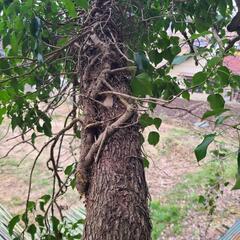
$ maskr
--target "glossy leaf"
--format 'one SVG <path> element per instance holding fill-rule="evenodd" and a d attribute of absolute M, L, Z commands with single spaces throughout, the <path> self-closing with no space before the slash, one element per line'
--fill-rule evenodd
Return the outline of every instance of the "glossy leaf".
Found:
<path fill-rule="evenodd" d="M 160 139 L 160 136 L 158 132 L 153 131 L 149 133 L 148 137 L 148 141 L 150 145 L 155 145 L 153 146 L 157 145 Z"/>
<path fill-rule="evenodd" d="M 216 134 L 209 134 L 204 137 L 204 139 L 201 144 L 200 144 L 196 147 L 194 151 L 195 153 L 195 155 L 197 159 L 197 161 L 200 161 L 206 157 L 208 147 L 214 140 L 216 136 Z"/>
<path fill-rule="evenodd" d="M 160 126 L 161 126 L 162 120 L 159 118 L 154 118 L 153 121 L 153 123 L 158 130 Z"/>
<path fill-rule="evenodd" d="M 48 203 L 51 198 L 51 196 L 47 194 L 45 195 L 44 195 L 39 199 L 39 203 L 40 211 L 41 209 L 44 213 L 45 211 L 44 206 Z"/>
<path fill-rule="evenodd" d="M 207 100 L 209 103 L 212 110 L 216 111 L 220 111 L 224 109 L 225 101 L 221 95 L 219 94 L 211 94 L 213 95 L 209 95 L 207 99 Z"/>
<path fill-rule="evenodd" d="M 11 237 L 13 234 L 14 227 L 15 227 L 18 222 L 20 222 L 20 215 L 17 215 L 13 217 L 10 221 L 8 225 L 8 230 Z"/>
<path fill-rule="evenodd" d="M 28 227 L 27 232 L 30 233 L 32 240 L 36 239 L 35 238 L 35 235 L 37 231 L 37 229 L 35 225 L 33 224 L 32 224 Z"/>
<path fill-rule="evenodd" d="M 196 73 L 193 77 L 192 82 L 193 86 L 202 84 L 203 83 L 207 80 L 207 74 L 204 72 L 200 72 Z"/>
<path fill-rule="evenodd" d="M 218 68 L 217 73 L 220 79 L 221 83 L 223 86 L 227 86 L 229 83 L 230 72 L 227 67 L 223 66 L 222 66 Z"/>
<path fill-rule="evenodd" d="M 64 171 L 64 174 L 69 176 L 70 175 L 72 174 L 75 169 L 75 164 L 74 163 L 69 165 L 68 165 Z"/>

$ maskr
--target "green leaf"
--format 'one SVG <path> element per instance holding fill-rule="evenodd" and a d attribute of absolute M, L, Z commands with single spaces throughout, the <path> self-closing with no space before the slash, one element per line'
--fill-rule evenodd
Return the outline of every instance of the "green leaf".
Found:
<path fill-rule="evenodd" d="M 51 137 L 52 136 L 51 123 L 47 121 L 46 123 L 45 121 L 42 127 L 43 127 L 44 134 L 49 137 Z"/>
<path fill-rule="evenodd" d="M 205 18 L 207 15 L 203 17 L 199 17 L 198 13 L 197 16 L 195 19 L 195 26 L 198 32 L 202 34 L 205 34 L 211 26 L 212 22 L 211 24 L 211 21 L 209 21 L 209 18 Z"/>
<path fill-rule="evenodd" d="M 225 102 L 223 98 L 220 94 L 211 94 L 213 95 L 209 95 L 207 99 L 207 100 L 209 103 L 212 110 L 216 111 L 220 111 L 224 109 Z"/>
<path fill-rule="evenodd" d="M 44 226 L 44 217 L 41 215 L 37 215 L 35 218 L 35 220 L 41 228 L 40 227 L 41 232 Z"/>
<path fill-rule="evenodd" d="M 75 1 L 77 5 L 78 6 L 86 10 L 87 8 L 88 10 L 89 6 L 88 0 L 75 0 Z"/>
<path fill-rule="evenodd" d="M 70 183 L 71 186 L 73 190 L 76 188 L 76 178 L 73 178 Z"/>
<path fill-rule="evenodd" d="M 153 131 L 149 133 L 148 137 L 148 141 L 150 145 L 155 145 L 153 146 L 157 145 L 160 139 L 160 136 L 158 132 Z"/>
<path fill-rule="evenodd" d="M 163 58 L 167 60 L 170 64 L 172 63 L 176 55 L 173 54 L 171 50 L 171 47 L 169 47 L 165 49 L 161 52 Z"/>
<path fill-rule="evenodd" d="M 178 55 L 181 51 L 181 48 L 178 46 L 176 45 L 171 48 L 171 52 L 174 56 Z"/>
<path fill-rule="evenodd" d="M 139 119 L 139 123 L 140 123 L 143 128 L 144 126 L 144 128 L 153 124 L 153 118 L 152 118 L 146 113 L 144 113 L 144 115 L 143 113 Z"/>
<path fill-rule="evenodd" d="M 193 86 L 202 84 L 203 83 L 207 80 L 207 73 L 203 72 L 199 72 L 197 73 L 193 76 L 192 83 Z"/>
<path fill-rule="evenodd" d="M 0 124 L 1 124 L 4 118 L 4 116 L 6 112 L 6 108 L 4 107 L 5 108 L 0 108 Z"/>
<path fill-rule="evenodd" d="M 202 195 L 200 195 L 198 201 L 199 203 L 204 204 L 206 203 L 206 200 L 204 196 Z"/>
<path fill-rule="evenodd" d="M 53 231 L 56 233 L 54 234 L 58 233 L 58 226 L 60 222 L 55 216 L 51 216 Z"/>
<path fill-rule="evenodd" d="M 229 84 L 230 72 L 228 68 L 224 66 L 222 66 L 218 68 L 217 73 L 220 79 L 222 86 L 227 86 Z"/>
<path fill-rule="evenodd" d="M 36 203 L 32 201 L 28 201 L 27 204 L 27 210 L 31 212 L 34 210 L 36 210 Z"/>
<path fill-rule="evenodd" d="M 156 50 L 150 50 L 152 51 L 148 52 L 148 56 L 149 56 L 151 62 L 152 62 L 156 65 L 160 63 L 162 61 L 162 57 L 160 53 L 155 49 Z"/>
<path fill-rule="evenodd" d="M 146 127 L 153 125 L 156 125 L 154 126 L 158 129 L 160 126 L 162 122 L 163 121 L 159 118 L 154 118 L 150 117 L 147 113 L 144 113 L 144 115 L 143 113 L 139 119 L 139 124 L 140 122 L 141 126 L 145 128 Z"/>
<path fill-rule="evenodd" d="M 209 66 L 207 67 L 213 68 L 214 67 L 222 61 L 222 58 L 218 57 L 215 57 L 209 60 L 208 61 L 207 65 Z"/>
<path fill-rule="evenodd" d="M 39 200 L 39 205 L 40 209 L 44 212 L 45 211 L 44 206 L 48 203 L 51 198 L 51 196 L 47 194 L 45 195 L 43 195 Z"/>
<path fill-rule="evenodd" d="M 211 117 L 216 115 L 216 112 L 214 111 L 207 111 L 203 114 L 202 119 L 207 119 L 205 118 Z"/>
<path fill-rule="evenodd" d="M 150 76 L 146 73 L 142 73 L 138 75 L 131 81 L 131 85 L 132 89 L 134 95 L 139 96 L 143 96 L 143 97 L 147 95 L 152 95 L 152 87 L 151 80 Z"/>
<path fill-rule="evenodd" d="M 10 40 L 11 49 L 11 53 L 12 55 L 16 55 L 17 54 L 18 46 L 18 39 L 16 38 L 16 34 L 12 34 Z"/>
<path fill-rule="evenodd" d="M 5 73 L 3 74 L 11 75 L 11 71 L 10 70 L 11 66 L 8 60 L 3 58 L 0 58 L 0 74 Z"/>
<path fill-rule="evenodd" d="M 35 140 L 37 136 L 36 137 L 35 131 L 33 134 L 32 132 L 31 139 L 32 144 L 35 144 Z"/>
<path fill-rule="evenodd" d="M 57 46 L 63 47 L 62 46 L 66 45 L 67 41 L 68 43 L 68 38 L 67 37 L 64 37 L 60 38 L 57 42 Z"/>
<path fill-rule="evenodd" d="M 149 168 L 149 162 L 145 157 L 143 160 L 144 168 Z"/>
<path fill-rule="evenodd" d="M 41 132 L 43 129 L 44 134 L 47 136 L 51 137 L 52 135 L 52 131 L 51 120 L 47 115 L 47 114 L 39 110 L 37 112 L 38 115 L 44 122 L 42 127 L 39 125 L 37 129 L 37 130 Z"/>
<path fill-rule="evenodd" d="M 160 126 L 161 126 L 162 120 L 159 118 L 154 118 L 153 121 L 153 123 L 158 130 Z"/>
<path fill-rule="evenodd" d="M 182 97 L 187 100 L 189 101 L 190 99 L 190 95 L 188 91 L 184 91 L 182 94 Z"/>
<path fill-rule="evenodd" d="M 216 109 L 218 110 L 208 111 L 207 111 L 203 114 L 202 119 L 206 119 L 206 118 L 214 116 L 218 116 L 227 111 L 229 111 L 229 109 Z"/>
<path fill-rule="evenodd" d="M 22 220 L 25 224 L 26 225 L 28 225 L 29 219 L 27 213 L 25 213 L 27 212 L 23 213 L 21 218 Z"/>
<path fill-rule="evenodd" d="M 76 137 L 80 139 L 81 137 L 81 132 L 82 131 L 78 130 L 76 132 L 75 131 Z"/>
<path fill-rule="evenodd" d="M 75 6 L 72 0 L 62 0 L 63 4 L 67 10 L 68 12 L 71 17 L 77 17 L 77 13 L 75 7 Z"/>
<path fill-rule="evenodd" d="M 15 228 L 16 224 L 20 221 L 20 215 L 17 215 L 13 217 L 8 224 L 8 230 L 11 237 L 13 234 L 14 226 Z"/>
<path fill-rule="evenodd" d="M 4 104 L 8 103 L 11 98 L 6 90 L 1 90 L 0 93 L 0 101 Z M 0 72 L 1 70 L 1 65 L 0 67 Z M 1 59 L 0 62 L 1 64 Z M 0 73 L 1 75 L 1 71 Z"/>
<path fill-rule="evenodd" d="M 192 41 L 193 40 L 197 39 L 203 36 L 205 36 L 211 34 L 211 32 L 209 31 L 204 31 L 204 32 L 192 34 L 191 37 Z"/>
<path fill-rule="evenodd" d="M 40 199 L 40 201 L 44 201 L 46 204 L 51 198 L 51 196 L 47 194 L 48 195 L 43 195 Z"/>
<path fill-rule="evenodd" d="M 204 139 L 201 144 L 200 144 L 196 147 L 194 151 L 195 153 L 195 155 L 197 159 L 197 161 L 200 161 L 206 157 L 208 147 L 214 140 L 216 136 L 215 132 L 214 134 L 210 134 L 205 136 Z"/>
<path fill-rule="evenodd" d="M 227 1 L 219 1 L 219 10 L 221 14 L 221 15 L 225 17 L 226 15 L 227 5 Z"/>
<path fill-rule="evenodd" d="M 32 224 L 28 227 L 27 232 L 30 233 L 32 240 L 36 239 L 35 238 L 35 235 L 37 231 L 36 226 L 33 224 Z"/>
<path fill-rule="evenodd" d="M 239 190 L 240 188 L 240 174 L 237 174 L 236 179 L 235 185 L 233 186 L 232 190 Z"/>
<path fill-rule="evenodd" d="M 39 17 L 35 16 L 32 20 L 31 22 L 30 29 L 31 32 L 34 37 L 38 39 L 40 35 L 41 27 L 41 21 Z"/>
<path fill-rule="evenodd" d="M 64 172 L 66 176 L 67 174 L 68 176 L 72 174 L 74 172 L 75 168 L 75 164 L 74 163 L 69 165 L 68 165 L 65 170 Z"/>

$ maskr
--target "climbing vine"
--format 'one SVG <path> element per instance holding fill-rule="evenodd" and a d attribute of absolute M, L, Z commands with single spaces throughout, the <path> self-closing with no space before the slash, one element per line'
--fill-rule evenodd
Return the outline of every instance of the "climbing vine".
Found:
<path fill-rule="evenodd" d="M 229 86 L 234 89 L 239 89 L 240 77 L 231 72 L 223 63 L 224 57 L 235 53 L 234 44 L 240 40 L 238 23 L 239 12 L 231 19 L 234 6 L 232 0 L 217 1 L 181 0 L 101 1 L 74 0 L 46 1 L 20 1 L 0 0 L 0 33 L 3 49 L 0 60 L 0 123 L 8 117 L 13 130 L 19 129 L 21 133 L 16 137 L 23 140 L 11 148 L 4 157 L 8 156 L 19 144 L 30 144 L 36 153 L 30 173 L 26 209 L 23 215 L 15 216 L 9 224 L 9 232 L 12 233 L 16 222 L 23 221 L 25 225 L 23 233 L 28 232 L 34 237 L 37 232 L 35 224 L 30 224 L 29 214 L 37 210 L 37 203 L 31 200 L 32 179 L 35 167 L 43 151 L 49 148 L 49 158 L 46 166 L 53 174 L 53 186 L 51 195 L 45 195 L 39 199 L 39 207 L 45 214 L 34 217 L 45 239 L 55 239 L 64 235 L 59 226 L 60 222 L 54 214 L 57 208 L 59 217 L 63 219 L 61 208 L 58 204 L 58 198 L 64 194 L 69 187 L 77 188 L 81 196 L 88 197 L 89 182 L 91 182 L 93 165 L 98 162 L 105 146 L 116 132 L 125 129 L 136 131 L 137 136 L 141 139 L 140 132 L 147 126 L 153 125 L 159 130 L 162 119 L 151 117 L 156 105 L 173 110 L 181 110 L 201 119 L 207 119 L 218 127 L 231 128 L 239 132 L 239 122 L 228 123 L 224 113 L 228 111 L 221 93 L 225 87 Z M 189 100 L 191 94 L 199 86 L 208 94 L 209 110 L 202 116 L 197 116 L 190 110 L 180 107 L 175 107 L 171 104 L 179 97 Z M 183 80 L 183 85 L 176 77 L 172 77 L 170 73 L 175 61 L 180 62 L 189 57 L 193 57 L 196 65 L 202 64 L 200 60 L 205 59 L 206 63 L 202 70 L 194 75 L 192 81 Z M 52 131 L 52 114 L 67 101 L 71 101 L 72 108 L 66 115 L 64 126 L 57 134 Z M 59 161 L 61 154 L 64 138 L 67 134 L 72 137 L 70 151 L 73 161 L 70 165 L 64 167 L 64 173 Z M 202 143 L 195 148 L 195 155 L 199 162 L 206 156 L 208 147 L 218 135 L 217 131 L 205 136 Z M 160 140 L 158 130 L 148 134 L 148 143 L 155 146 Z M 49 139 L 39 149 L 36 143 L 43 135 Z M 197 41 L 208 38 L 208 47 L 197 47 Z M 144 155 L 131 157 L 140 159 L 141 164 L 148 166 L 148 161 Z M 188 44 L 189 53 L 181 55 L 181 47 Z M 227 39 L 226 26 L 228 30 L 236 33 L 234 37 Z M 81 149 L 75 158 L 74 143 Z M 239 188 L 239 170 L 235 188 Z M 143 186 L 147 198 L 147 188 Z M 168 30 L 172 32 L 179 34 L 168 34 Z"/>

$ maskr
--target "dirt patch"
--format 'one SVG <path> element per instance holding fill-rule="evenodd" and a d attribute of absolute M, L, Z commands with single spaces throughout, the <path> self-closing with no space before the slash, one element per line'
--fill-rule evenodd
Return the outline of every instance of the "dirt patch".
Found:
<path fill-rule="evenodd" d="M 162 201 L 166 193 L 172 190 L 176 185 L 180 183 L 186 174 L 198 172 L 201 168 L 197 163 L 194 154 L 194 149 L 200 142 L 202 138 L 202 134 L 211 132 L 214 125 L 210 122 L 208 126 L 203 128 L 193 125 L 197 122 L 201 122 L 201 119 L 181 110 L 173 110 L 157 107 L 154 114 L 163 119 L 163 123 L 160 129 L 160 143 L 155 147 L 145 143 L 143 148 L 147 154 L 150 165 L 146 172 L 149 189 L 152 199 Z M 230 191 L 230 187 L 224 190 L 223 196 L 218 199 L 216 212 L 213 217 L 213 219 L 209 219 L 206 211 L 201 211 L 196 207 L 193 206 L 182 222 L 182 232 L 177 235 L 172 233 L 170 225 L 159 239 L 190 240 L 204 239 L 212 240 L 216 239 L 226 231 L 224 225 L 231 226 L 239 215 L 239 193 Z M 15 149 L 8 158 L 0 160 L 0 179 L 1 183 L 0 188 L 0 203 L 4 204 L 13 214 L 18 213 L 24 210 L 29 176 L 29 170 L 33 164 L 34 154 L 30 155 L 17 167 L 23 156 L 31 150 L 31 146 L 23 145 Z M 49 149 L 47 149 L 39 161 L 34 176 L 32 198 L 36 199 L 42 195 L 51 191 L 52 175 L 46 167 L 46 162 L 49 158 Z M 208 104 L 197 101 L 192 101 L 188 102 L 180 99 L 178 99 L 169 106 L 186 108 L 196 115 L 201 116 L 208 108 Z M 65 114 L 69 111 L 67 105 L 61 108 L 54 116 L 54 123 L 53 128 L 55 133 L 62 129 Z M 68 147 L 70 138 L 64 139 L 64 150 L 61 154 L 61 165 L 63 169 L 68 165 L 76 160 L 70 157 Z M 64 208 L 69 208 L 78 201 L 78 194 L 74 191 L 70 191 L 60 202 Z M 9 142 L 1 141 L 0 148 L 0 156 L 4 155 L 11 146 L 21 140 L 16 139 Z M 229 132 L 223 137 L 231 143 L 235 141 L 236 137 L 235 132 Z M 231 105 L 231 108 L 237 115 L 239 111 L 239 105 Z M 39 146 L 47 140 L 39 137 L 37 145 Z M 6 131 L 7 125 L 1 127 L 1 137 Z M 151 131 L 157 129 L 149 128 L 144 133 L 145 137 Z M 13 135 L 10 130 L 6 137 L 12 137 Z M 227 120 L 231 123 L 237 119 L 235 118 Z M 76 144 L 74 149 L 78 150 L 78 145 Z"/>
<path fill-rule="evenodd" d="M 193 100 L 189 101 L 179 98 L 178 98 L 165 107 L 157 106 L 153 114 L 159 117 L 163 116 L 167 116 L 167 120 L 171 122 L 175 125 L 192 128 L 194 130 L 200 131 L 202 129 L 215 129 L 215 123 L 216 119 L 214 117 L 210 117 L 206 119 L 202 119 L 204 113 L 211 110 L 208 103 L 203 101 L 195 101 Z M 231 116 L 225 120 L 222 126 L 219 126 L 220 129 L 225 129 L 225 132 L 230 136 L 235 137 L 235 131 L 228 126 L 236 125 L 234 124 L 239 124 L 240 120 L 240 103 L 227 103 L 224 108 L 228 110 L 222 116 Z"/>
<path fill-rule="evenodd" d="M 181 99 L 178 99 L 168 106 L 172 108 L 183 108 L 188 110 L 186 111 L 175 109 L 175 110 L 164 108 L 158 106 L 155 111 L 155 116 L 162 117 L 168 124 L 162 124 L 160 130 L 161 142 L 157 147 L 158 151 L 152 147 L 146 147 L 146 151 L 151 157 L 151 164 L 149 168 L 146 172 L 149 189 L 153 199 L 162 199 L 162 196 L 181 182 L 184 176 L 189 173 L 193 173 L 198 171 L 202 168 L 197 164 L 196 159 L 193 153 L 194 148 L 200 143 L 202 134 L 214 131 L 214 119 L 210 119 L 204 127 L 199 127 L 198 123 L 202 121 L 201 116 L 210 108 L 206 102 L 194 101 L 189 102 Z M 211 217 L 206 210 L 199 211 L 199 208 L 192 206 L 188 212 L 182 223 L 182 234 L 174 235 L 172 231 L 172 226 L 169 226 L 160 237 L 159 239 L 176 240 L 184 240 L 188 239 L 195 240 L 212 240 L 217 239 L 227 231 L 226 227 L 230 227 L 240 216 L 239 199 L 240 201 L 239 191 L 231 191 L 231 187 L 227 187 L 223 189 L 223 194 L 219 196 L 216 203 L 217 209 Z M 224 132 L 223 140 L 237 148 L 237 132 L 230 129 Z M 239 119 L 239 104 L 232 104 L 227 106 L 235 116 L 227 120 L 225 124 L 235 124 Z M 183 130 L 181 136 L 175 137 L 172 133 L 182 128 L 189 131 L 185 135 Z M 169 146 L 168 141 L 174 140 Z M 151 130 L 147 129 L 146 135 Z M 167 152 L 163 153 L 166 148 Z"/>
<path fill-rule="evenodd" d="M 0 182 L 1 180 L 0 189 L 0 203 L 4 205 L 12 214 L 22 213 L 25 208 L 25 203 L 27 196 L 30 171 L 33 165 L 34 160 L 42 146 L 49 140 L 45 137 L 39 137 L 35 139 L 37 149 L 35 152 L 30 144 L 20 144 L 22 141 L 21 136 L 19 137 L 20 132 L 16 130 L 13 134 L 10 127 L 8 127 L 8 122 L 6 122 L 0 126 L 0 137 L 4 138 L 0 141 L 0 157 L 5 156 L 12 147 L 17 144 L 18 146 L 7 156 L 1 159 L 0 160 Z M 44 194 L 51 194 L 53 178 L 53 174 L 47 167 L 47 162 L 49 159 L 49 153 L 50 149 L 48 146 L 43 152 L 41 156 L 37 161 L 33 176 L 32 183 L 31 200 L 36 200 Z M 75 162 L 75 158 L 72 157 L 72 153 L 69 149 L 69 145 L 71 140 L 71 136 L 65 136 L 63 143 L 63 147 L 60 158 L 60 166 L 62 170 L 61 175 L 64 175 L 63 170 L 70 164 Z M 55 134 L 60 131 L 63 127 L 65 117 L 64 116 L 68 110 L 68 105 L 63 105 L 53 116 L 53 133 Z M 58 201 L 64 210 L 73 206 L 78 198 L 78 193 L 70 189 L 69 189 L 68 193 Z M 76 159 L 78 156 L 78 143 L 73 145 Z M 25 137 L 25 139 L 31 138 L 31 134 Z M 57 147 L 55 154 L 57 154 L 58 149 Z"/>
<path fill-rule="evenodd" d="M 192 172 L 197 171 L 198 167 L 193 151 L 195 144 L 199 141 L 196 137 L 189 135 L 190 131 L 188 132 L 184 129 L 180 127 L 176 127 L 173 125 L 163 123 L 160 129 L 160 142 L 157 146 L 153 147 L 146 143 L 144 146 L 144 148 L 149 158 L 150 165 L 146 172 L 147 181 L 149 185 L 149 189 L 152 199 L 159 199 L 166 191 L 170 189 L 180 181 L 180 179 L 184 174 Z M 151 128 L 147 128 L 144 134 L 147 138 L 149 132 L 157 129 Z"/>

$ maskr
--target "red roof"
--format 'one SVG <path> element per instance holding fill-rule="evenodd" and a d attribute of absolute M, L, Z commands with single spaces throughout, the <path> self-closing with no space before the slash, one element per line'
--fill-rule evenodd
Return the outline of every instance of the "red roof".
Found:
<path fill-rule="evenodd" d="M 226 67 L 232 72 L 237 75 L 240 75 L 240 56 L 229 56 L 225 57 L 223 62 Z"/>

